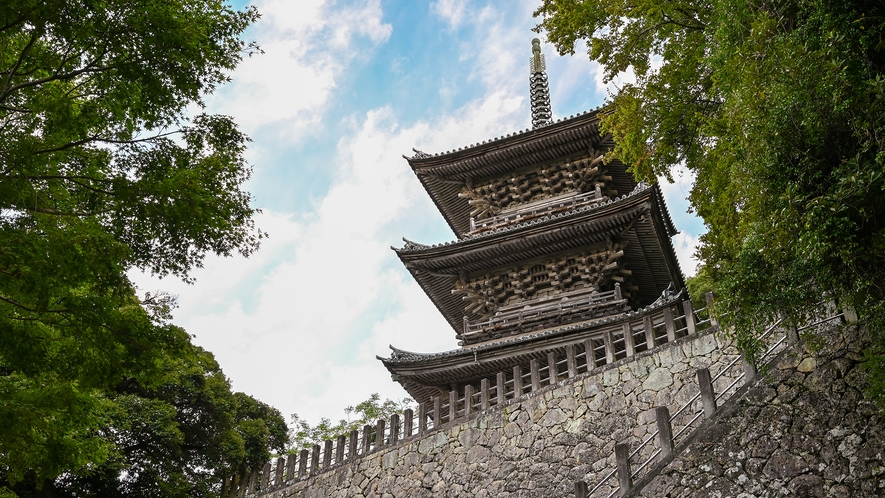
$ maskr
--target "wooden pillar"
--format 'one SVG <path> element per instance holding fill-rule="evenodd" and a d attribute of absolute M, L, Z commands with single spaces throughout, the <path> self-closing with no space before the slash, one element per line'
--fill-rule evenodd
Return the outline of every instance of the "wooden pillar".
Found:
<path fill-rule="evenodd" d="M 345 448 L 347 439 L 345 435 L 339 435 L 337 438 L 336 450 L 335 461 L 336 464 L 339 464 L 344 461 L 345 453 Z"/>
<path fill-rule="evenodd" d="M 256 493 L 258 490 L 259 481 L 260 477 L 259 475 L 259 471 L 255 470 L 251 472 L 251 475 L 249 481 L 249 493 Z"/>
<path fill-rule="evenodd" d="M 318 472 L 320 452 L 320 445 L 314 444 L 311 451 L 310 473 L 314 474 Z"/>
<path fill-rule="evenodd" d="M 515 366 L 513 369 L 513 383 L 514 387 L 513 398 L 517 398 L 523 395 L 522 375 L 522 370 L 521 366 Z"/>
<path fill-rule="evenodd" d="M 449 422 L 454 421 L 457 417 L 457 403 L 458 395 L 457 391 L 453 390 L 449 392 Z"/>
<path fill-rule="evenodd" d="M 270 483 L 271 465 L 268 461 L 263 468 L 262 472 L 261 481 L 261 491 L 268 489 Z"/>
<path fill-rule="evenodd" d="M 635 347 L 631 324 L 625 322 L 622 326 L 622 333 L 624 340 L 625 347 L 627 357 L 635 355 Z"/>
<path fill-rule="evenodd" d="M 540 389 L 539 369 L 537 359 L 531 359 L 530 362 L 530 371 L 531 375 L 532 393 Z"/>
<path fill-rule="evenodd" d="M 237 498 L 241 498 L 245 496 L 245 487 L 242 482 L 241 476 L 238 474 L 236 474 L 233 479 L 233 488 L 236 492 Z"/>
<path fill-rule="evenodd" d="M 309 452 L 307 449 L 301 449 L 299 456 L 299 461 L 298 476 L 301 477 L 305 476 L 307 473 L 307 467 Z"/>
<path fill-rule="evenodd" d="M 559 381 L 558 370 L 555 354 L 553 352 L 549 352 L 547 356 L 548 372 L 548 380 L 550 385 L 554 385 Z"/>
<path fill-rule="evenodd" d="M 577 374 L 577 370 L 575 356 L 575 348 L 573 344 L 566 345 L 566 356 L 567 362 L 568 378 L 574 378 Z"/>
<path fill-rule="evenodd" d="M 667 341 L 671 343 L 676 340 L 675 331 L 675 325 L 672 310 L 670 306 L 663 308 L 663 315 L 667 336 Z"/>
<path fill-rule="evenodd" d="M 413 411 L 411 408 L 404 410 L 404 426 L 403 437 L 406 438 L 411 437 L 413 430 L 413 418 L 414 416 Z"/>
<path fill-rule="evenodd" d="M 682 302 L 684 313 L 684 319 L 686 323 L 686 331 L 687 335 L 695 334 L 696 330 L 696 325 L 692 302 L 689 300 L 691 299 L 687 299 Z"/>
<path fill-rule="evenodd" d="M 575 481 L 575 498 L 587 498 L 589 493 L 588 485 L 583 480 Z"/>
<path fill-rule="evenodd" d="M 283 456 L 277 458 L 275 475 L 273 484 L 276 486 L 282 484 L 283 480 L 285 462 Z"/>
<path fill-rule="evenodd" d="M 480 397 L 481 401 L 481 410 L 487 410 L 490 406 L 489 397 L 490 383 L 487 377 L 486 378 L 481 379 L 481 388 L 480 386 L 481 393 Z"/>
<path fill-rule="evenodd" d="M 708 368 L 697 369 L 697 375 L 704 412 L 706 418 L 710 418 L 715 414 L 717 407 L 709 370 Z"/>
<path fill-rule="evenodd" d="M 629 446 L 626 444 L 619 444 L 615 446 L 615 454 L 619 484 L 620 489 L 619 490 L 618 496 L 625 496 L 629 492 L 633 485 L 632 478 L 632 474 L 629 461 Z"/>
<path fill-rule="evenodd" d="M 647 350 L 651 350 L 657 345 L 655 336 L 653 326 L 652 320 L 650 316 L 646 315 L 643 319 L 643 328 L 645 333 L 646 341 L 646 346 Z"/>
<path fill-rule="evenodd" d="M 419 403 L 418 424 L 418 434 L 424 434 L 427 429 L 427 424 L 426 403 Z"/>
<path fill-rule="evenodd" d="M 672 454 L 674 450 L 674 443 L 672 433 L 672 428 L 669 411 L 667 407 L 655 407 L 656 420 L 656 424 L 658 432 L 659 447 L 661 448 L 661 457 L 666 458 Z"/>
<path fill-rule="evenodd" d="M 385 445 L 385 436 L 386 422 L 383 418 L 376 421 L 375 434 L 375 448 L 376 450 L 380 448 Z"/>
<path fill-rule="evenodd" d="M 389 444 L 395 444 L 399 440 L 400 436 L 400 418 L 399 414 L 392 414 L 390 420 L 390 435 Z"/>
<path fill-rule="evenodd" d="M 351 430 L 350 433 L 349 439 L 348 458 L 353 458 L 357 455 L 358 445 L 358 434 L 359 434 L 357 430 Z"/>
<path fill-rule="evenodd" d="M 323 467 L 327 468 L 331 466 L 332 460 L 333 440 L 325 440 L 324 444 L 323 459 Z"/>
<path fill-rule="evenodd" d="M 434 402 L 433 425 L 434 430 L 438 429 L 441 425 L 441 396 L 437 395 L 439 396 L 434 397 Z"/>
<path fill-rule="evenodd" d="M 615 360 L 615 354 L 613 342 L 611 333 L 610 329 L 603 332 L 603 336 L 606 358 L 606 363 L 609 364 L 613 363 Z"/>
<path fill-rule="evenodd" d="M 705 296 L 707 304 L 707 311 L 710 318 L 710 326 L 719 326 L 718 321 L 713 317 L 712 310 L 712 306 L 715 299 L 715 295 L 712 291 L 708 291 Z"/>
<path fill-rule="evenodd" d="M 501 406 L 504 402 L 506 398 L 504 372 L 499 372 L 496 377 L 497 390 L 496 405 Z"/>
<path fill-rule="evenodd" d="M 586 371 L 588 372 L 596 368 L 596 357 L 594 348 L 593 343 L 591 339 L 585 339 L 584 343 L 586 366 Z"/>
<path fill-rule="evenodd" d="M 296 454 L 287 454 L 286 481 L 290 481 L 294 479 L 296 474 Z"/>
<path fill-rule="evenodd" d="M 465 395 L 465 416 L 469 416 L 473 411 L 473 405 L 474 389 L 472 385 L 469 384 L 464 387 Z"/>
<path fill-rule="evenodd" d="M 363 428 L 362 437 L 362 455 L 366 455 L 370 452 L 371 448 L 372 429 L 371 425 L 366 424 Z"/>

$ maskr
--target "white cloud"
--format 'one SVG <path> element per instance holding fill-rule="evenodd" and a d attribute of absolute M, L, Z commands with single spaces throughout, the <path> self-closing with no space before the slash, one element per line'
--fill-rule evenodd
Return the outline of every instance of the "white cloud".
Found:
<path fill-rule="evenodd" d="M 439 0 L 431 4 L 431 11 L 446 21 L 449 25 L 451 29 L 455 29 L 459 27 L 464 19 L 467 5 L 467 0 Z"/>

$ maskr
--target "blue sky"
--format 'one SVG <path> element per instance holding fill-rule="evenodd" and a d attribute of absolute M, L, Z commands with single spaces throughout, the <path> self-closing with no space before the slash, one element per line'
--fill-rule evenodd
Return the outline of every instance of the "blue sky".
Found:
<path fill-rule="evenodd" d="M 377 392 L 387 397 L 405 396 L 374 355 L 388 356 L 388 344 L 415 351 L 436 351 L 456 348 L 454 334 L 389 248 L 402 245 L 401 237 L 429 244 L 455 239 L 401 156 L 415 149 L 440 153 L 530 127 L 528 68 L 537 0 L 342 1 L 298 0 L 256 2 L 263 18 L 245 34 L 257 42 L 266 53 L 245 60 L 231 76 L 233 81 L 207 98 L 208 111 L 232 115 L 253 141 L 247 156 L 255 171 L 247 187 L 262 212 L 256 223 L 271 236 L 252 258 L 208 258 L 194 285 L 133 274 L 142 292 L 163 289 L 179 296 L 174 321 L 196 336 L 194 341 L 213 352 L 235 387 L 279 408 L 287 416 L 294 412 L 310 421 L 343 418 L 343 408 Z M 554 119 L 598 107 L 614 87 L 603 84 L 598 69 L 579 48 L 575 57 L 558 57 L 551 45 L 541 44 L 547 60 Z M 690 257 L 703 223 L 685 212 L 689 177 L 663 188 L 676 224 L 682 232 L 673 239 L 685 273 L 694 273 Z"/>

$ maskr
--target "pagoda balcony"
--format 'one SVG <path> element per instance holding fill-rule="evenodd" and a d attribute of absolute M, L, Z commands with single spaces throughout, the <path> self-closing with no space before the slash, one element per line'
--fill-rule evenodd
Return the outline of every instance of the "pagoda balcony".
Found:
<path fill-rule="evenodd" d="M 548 198 L 537 202 L 504 211 L 493 217 L 477 220 L 470 218 L 470 230 L 469 235 L 476 235 L 499 228 L 528 221 L 535 218 L 539 218 L 553 214 L 572 210 L 581 207 L 599 203 L 608 199 L 602 193 L 601 189 L 598 184 L 594 191 L 579 194 L 571 193 Z"/>
<path fill-rule="evenodd" d="M 586 290 L 568 295 L 554 301 L 549 300 L 538 303 L 516 306 L 502 307 L 490 318 L 472 321 L 464 317 L 464 328 L 460 338 L 464 344 L 472 344 L 486 339 L 542 329 L 550 326 L 595 318 L 605 315 L 626 312 L 627 300 L 622 297 L 620 285 L 616 284 L 614 290 L 602 292 Z"/>

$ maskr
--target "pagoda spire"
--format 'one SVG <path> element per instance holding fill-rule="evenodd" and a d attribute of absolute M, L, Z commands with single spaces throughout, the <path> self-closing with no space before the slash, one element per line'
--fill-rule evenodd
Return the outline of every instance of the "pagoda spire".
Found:
<path fill-rule="evenodd" d="M 541 52 L 540 43 L 540 39 L 534 38 L 532 41 L 532 46 L 533 56 L 530 60 L 530 90 L 532 121 L 533 129 L 550 124 L 552 119 L 552 115 L 547 78 L 545 71 L 546 67 L 544 55 Z"/>

